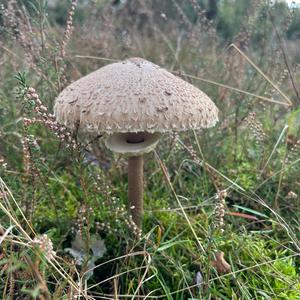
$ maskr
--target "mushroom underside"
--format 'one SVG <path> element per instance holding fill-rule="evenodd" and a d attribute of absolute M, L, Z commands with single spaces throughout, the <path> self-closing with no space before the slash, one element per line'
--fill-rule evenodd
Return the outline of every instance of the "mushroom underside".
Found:
<path fill-rule="evenodd" d="M 150 152 L 155 149 L 161 135 L 160 133 L 139 132 L 137 133 L 116 133 L 109 135 L 105 141 L 105 144 L 107 148 L 116 153 L 125 154 L 129 156 L 137 156 L 145 154 Z"/>

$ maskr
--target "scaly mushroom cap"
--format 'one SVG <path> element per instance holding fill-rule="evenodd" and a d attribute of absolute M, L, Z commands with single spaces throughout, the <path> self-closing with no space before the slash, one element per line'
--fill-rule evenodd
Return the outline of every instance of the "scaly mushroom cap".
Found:
<path fill-rule="evenodd" d="M 218 109 L 207 95 L 194 86 L 149 61 L 139 58 L 133 58 L 107 65 L 71 84 L 60 93 L 56 100 L 54 111 L 58 121 L 71 128 L 79 124 L 80 128 L 90 131 L 109 133 L 122 132 L 165 132 L 204 128 L 214 126 L 218 119 Z"/>

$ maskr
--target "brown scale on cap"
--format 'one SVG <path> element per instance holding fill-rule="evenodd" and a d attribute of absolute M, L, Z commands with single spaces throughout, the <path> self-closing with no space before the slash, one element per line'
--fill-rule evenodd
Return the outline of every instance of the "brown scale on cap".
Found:
<path fill-rule="evenodd" d="M 70 85 L 57 97 L 54 109 L 58 121 L 70 127 L 74 127 L 76 122 L 80 121 L 80 127 L 89 131 L 93 131 L 110 133 L 119 132 L 165 132 L 204 128 L 214 126 L 218 119 L 218 109 L 205 93 L 187 82 L 154 64 L 141 58 L 131 58 L 121 62 L 110 64 L 78 80 Z"/>

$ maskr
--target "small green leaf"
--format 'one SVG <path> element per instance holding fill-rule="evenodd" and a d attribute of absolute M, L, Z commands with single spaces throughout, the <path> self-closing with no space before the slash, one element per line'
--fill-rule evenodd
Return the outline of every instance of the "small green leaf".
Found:
<path fill-rule="evenodd" d="M 157 248 L 157 250 L 158 252 L 163 251 L 173 246 L 181 244 L 188 242 L 188 240 L 180 240 L 182 241 L 168 242 L 164 243 L 164 244 Z"/>
<path fill-rule="evenodd" d="M 244 211 L 246 211 L 259 216 L 263 217 L 268 219 L 269 217 L 266 215 L 257 211 L 241 206 L 237 205 L 233 205 L 233 207 L 240 209 Z"/>

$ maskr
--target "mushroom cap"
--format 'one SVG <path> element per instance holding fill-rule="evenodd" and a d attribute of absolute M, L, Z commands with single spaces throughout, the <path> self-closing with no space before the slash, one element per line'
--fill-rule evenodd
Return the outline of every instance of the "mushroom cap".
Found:
<path fill-rule="evenodd" d="M 165 132 L 212 127 L 218 120 L 218 109 L 207 95 L 194 86 L 160 67 L 146 60 L 139 58 L 131 58 L 126 60 L 107 65 L 72 83 L 61 92 L 56 100 L 54 111 L 58 121 L 71 128 L 77 126 L 88 131 L 111 133 L 120 132 Z"/>

